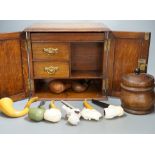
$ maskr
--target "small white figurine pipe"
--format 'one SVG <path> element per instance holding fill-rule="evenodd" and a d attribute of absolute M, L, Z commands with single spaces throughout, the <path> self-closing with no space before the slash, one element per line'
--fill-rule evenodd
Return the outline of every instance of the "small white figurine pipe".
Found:
<path fill-rule="evenodd" d="M 73 108 L 73 106 L 69 105 L 67 102 L 63 101 L 62 102 L 64 105 L 61 107 L 65 110 L 66 114 L 66 115 L 68 119 L 68 123 L 72 125 L 78 125 L 80 121 L 81 113 L 80 115 L 80 110 L 76 108 Z"/>
<path fill-rule="evenodd" d="M 51 122 L 55 123 L 60 121 L 61 119 L 61 115 L 62 117 L 61 112 L 56 106 L 55 107 L 54 101 L 51 101 L 50 105 L 50 109 L 47 109 L 44 114 L 44 119 Z"/>
<path fill-rule="evenodd" d="M 84 107 L 82 111 L 81 112 L 81 116 L 86 120 L 94 120 L 98 121 L 102 116 L 102 114 L 91 106 L 86 100 L 83 102 Z"/>

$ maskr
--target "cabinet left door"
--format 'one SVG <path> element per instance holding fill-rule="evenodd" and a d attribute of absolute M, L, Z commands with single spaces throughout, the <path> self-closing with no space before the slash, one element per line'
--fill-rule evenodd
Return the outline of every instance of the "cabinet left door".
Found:
<path fill-rule="evenodd" d="M 14 32 L 16 33 L 6 33 L 0 34 L 0 98 L 5 97 L 9 97 L 13 99 L 14 101 L 18 100 L 23 99 L 28 96 L 29 91 L 28 82 L 28 70 L 27 55 L 25 43 L 26 43 L 25 37 L 26 38 L 24 33 Z"/>

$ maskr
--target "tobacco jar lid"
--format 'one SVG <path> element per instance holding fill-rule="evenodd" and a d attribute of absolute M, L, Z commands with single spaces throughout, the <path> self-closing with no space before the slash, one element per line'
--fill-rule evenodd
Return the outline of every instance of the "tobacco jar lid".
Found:
<path fill-rule="evenodd" d="M 124 86 L 133 87 L 139 88 L 152 87 L 154 86 L 154 77 L 151 75 L 144 73 L 140 73 L 140 69 L 138 68 L 136 68 L 134 72 L 135 73 L 131 73 L 126 75 L 122 77 L 122 83 Z"/>

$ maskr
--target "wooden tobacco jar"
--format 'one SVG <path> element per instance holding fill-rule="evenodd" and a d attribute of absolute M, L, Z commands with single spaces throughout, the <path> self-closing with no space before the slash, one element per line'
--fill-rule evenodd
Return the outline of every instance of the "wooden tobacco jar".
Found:
<path fill-rule="evenodd" d="M 140 73 L 140 69 L 138 67 L 135 71 L 135 73 L 128 74 L 122 77 L 121 88 L 121 99 L 122 105 L 125 111 L 129 113 L 141 115 L 142 114 L 147 114 L 152 112 L 154 108 L 155 95 L 154 94 L 154 77 L 148 74 L 142 73 Z"/>

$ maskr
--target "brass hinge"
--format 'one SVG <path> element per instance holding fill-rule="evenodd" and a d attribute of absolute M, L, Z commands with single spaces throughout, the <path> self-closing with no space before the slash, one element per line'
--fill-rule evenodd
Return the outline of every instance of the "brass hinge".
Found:
<path fill-rule="evenodd" d="M 28 79 L 27 81 L 28 85 L 28 89 L 30 93 L 33 89 L 33 84 L 32 80 Z"/>
<path fill-rule="evenodd" d="M 107 51 L 107 42 L 109 41 L 105 40 L 104 45 L 104 51 Z"/>
<path fill-rule="evenodd" d="M 111 44 L 111 39 L 108 39 L 107 46 L 107 50 L 109 53 Z"/>
<path fill-rule="evenodd" d="M 110 51 L 111 39 L 109 39 L 105 41 L 104 44 L 104 51 L 108 51 L 109 52 Z"/>
<path fill-rule="evenodd" d="M 31 83 L 29 79 L 28 78 L 27 82 L 29 93 L 31 90 L 31 84 L 29 83 Z"/>
<path fill-rule="evenodd" d="M 145 40 L 149 40 L 150 34 L 149 32 L 145 32 L 144 38 Z"/>
<path fill-rule="evenodd" d="M 146 71 L 147 63 L 146 59 L 138 59 L 138 69 L 139 67 L 141 72 L 145 72 Z"/>
<path fill-rule="evenodd" d="M 103 80 L 103 88 L 104 90 L 108 90 L 109 88 L 109 81 L 110 80 L 107 79 Z"/>
<path fill-rule="evenodd" d="M 28 54 L 29 52 L 30 54 L 31 48 L 31 44 L 30 40 L 27 40 L 26 45 Z"/>
<path fill-rule="evenodd" d="M 27 52 L 30 53 L 31 49 L 31 43 L 30 38 L 30 34 L 26 32 L 26 42 Z"/>

